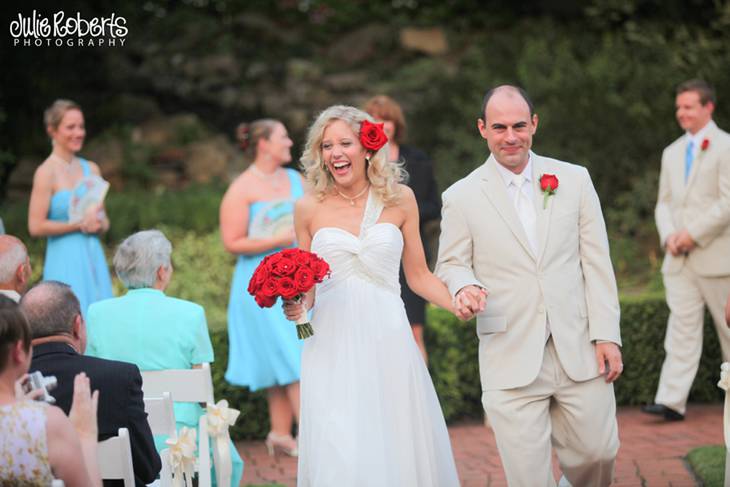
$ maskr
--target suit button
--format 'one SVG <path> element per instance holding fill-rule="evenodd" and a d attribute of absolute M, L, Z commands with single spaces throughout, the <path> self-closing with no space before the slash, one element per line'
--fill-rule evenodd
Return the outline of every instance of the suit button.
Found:
<path fill-rule="evenodd" d="M 544 313 L 545 311 L 545 306 L 543 305 L 539 305 L 538 310 L 539 313 Z"/>

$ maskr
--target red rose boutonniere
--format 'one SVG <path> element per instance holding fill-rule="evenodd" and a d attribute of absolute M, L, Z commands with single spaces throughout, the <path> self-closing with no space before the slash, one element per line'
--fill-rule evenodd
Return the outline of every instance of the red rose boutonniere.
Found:
<path fill-rule="evenodd" d="M 367 120 L 363 120 L 361 123 L 359 137 L 362 146 L 371 151 L 375 152 L 382 148 L 387 143 L 388 139 L 383 129 L 384 123 L 372 123 Z"/>
<path fill-rule="evenodd" d="M 710 144 L 710 140 L 708 138 L 704 138 L 701 143 L 700 147 L 703 152 L 707 150 Z"/>
<path fill-rule="evenodd" d="M 555 175 L 551 174 L 542 174 L 539 180 L 541 189 L 544 195 L 543 208 L 545 209 L 547 205 L 548 197 L 554 195 L 559 185 L 558 179 Z"/>

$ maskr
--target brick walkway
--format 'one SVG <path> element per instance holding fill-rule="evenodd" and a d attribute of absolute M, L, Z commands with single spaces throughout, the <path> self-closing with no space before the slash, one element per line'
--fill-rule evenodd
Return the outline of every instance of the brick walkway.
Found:
<path fill-rule="evenodd" d="M 687 487 L 699 485 L 690 472 L 684 458 L 689 451 L 697 446 L 723 443 L 722 405 L 694 405 L 690 407 L 685 421 L 668 423 L 643 414 L 635 407 L 619 408 L 618 417 L 621 446 L 616 465 L 614 487 L 636 486 L 641 487 Z M 478 423 L 468 423 L 451 426 L 449 430 L 459 475 L 463 487 L 507 486 L 491 430 Z M 269 457 L 262 442 L 239 442 L 237 446 L 245 462 L 243 485 L 255 484 L 278 483 L 288 486 L 296 486 L 296 459 L 281 456 Z M 554 461 L 556 478 L 560 472 Z"/>

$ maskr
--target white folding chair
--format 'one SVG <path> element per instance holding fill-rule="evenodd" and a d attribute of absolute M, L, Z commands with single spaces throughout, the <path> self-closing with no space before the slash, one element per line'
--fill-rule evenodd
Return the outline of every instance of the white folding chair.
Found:
<path fill-rule="evenodd" d="M 135 483 L 129 434 L 127 428 L 119 428 L 118 435 L 98 443 L 97 451 L 99 468 L 102 479 L 121 479 L 124 483 L 124 487 L 135 487 Z"/>
<path fill-rule="evenodd" d="M 173 401 L 170 392 L 164 392 L 161 397 L 144 397 L 144 403 L 145 411 L 147 414 L 147 420 L 153 435 L 165 435 L 174 439 L 177 435 Z M 169 461 L 169 452 L 165 448 L 160 454 L 162 467 L 160 473 L 160 479 L 151 485 L 158 487 L 167 487 L 172 485 L 172 479 Z"/>
<path fill-rule="evenodd" d="M 145 411 L 148 415 L 147 419 L 153 435 L 166 435 L 172 437 L 176 437 L 176 422 L 172 398 L 170 392 L 165 392 L 159 397 L 144 397 L 144 403 Z"/>
<path fill-rule="evenodd" d="M 213 397 L 213 383 L 209 363 L 204 363 L 200 368 L 194 369 L 150 371 L 142 371 L 143 384 L 142 389 L 145 397 L 161 397 L 166 391 L 176 402 L 189 402 L 209 404 L 214 404 Z M 210 462 L 210 441 L 208 433 L 206 415 L 201 415 L 198 426 L 198 487 L 211 487 Z"/>

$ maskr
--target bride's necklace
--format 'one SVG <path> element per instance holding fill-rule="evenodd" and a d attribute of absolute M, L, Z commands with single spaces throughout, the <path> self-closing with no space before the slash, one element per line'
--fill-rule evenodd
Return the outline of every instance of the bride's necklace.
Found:
<path fill-rule="evenodd" d="M 370 185 L 371 184 L 367 184 L 366 187 L 353 197 L 350 197 L 344 194 L 338 189 L 336 185 L 334 187 L 337 193 L 343 198 L 348 201 L 349 201 L 350 206 L 355 206 L 355 201 L 360 197 L 369 189 Z"/>
<path fill-rule="evenodd" d="M 274 172 L 270 174 L 265 173 L 254 164 L 252 163 L 249 167 L 252 172 L 260 179 L 266 182 L 271 185 L 274 190 L 278 190 L 282 185 L 279 175 L 281 172 L 281 168 L 276 168 Z"/>

